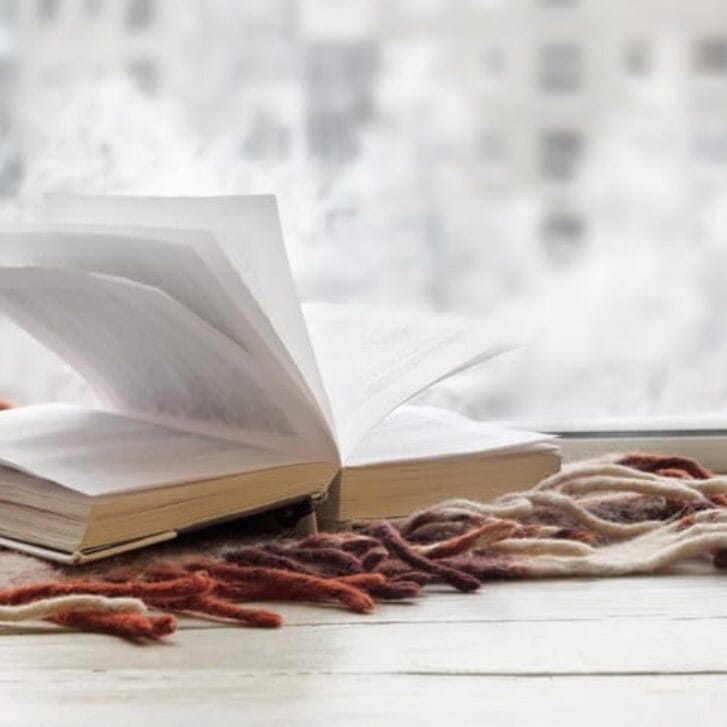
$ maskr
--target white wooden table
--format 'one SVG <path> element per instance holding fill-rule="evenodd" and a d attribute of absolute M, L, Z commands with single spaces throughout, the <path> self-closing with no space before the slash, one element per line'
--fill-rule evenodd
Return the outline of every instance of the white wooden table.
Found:
<path fill-rule="evenodd" d="M 382 606 L 370 616 L 359 616 L 337 609 L 301 605 L 277 607 L 286 616 L 287 626 L 277 631 L 228 628 L 188 620 L 167 645 L 141 647 L 103 636 L 63 633 L 41 625 L 23 633 L 6 631 L 0 638 L 0 724 L 10 727 L 50 725 L 138 726 L 271 724 L 348 725 L 524 725 L 727 725 L 727 574 L 707 576 L 669 576 L 607 580 L 575 580 L 492 584 L 472 596 L 441 590 L 412 603 Z"/>

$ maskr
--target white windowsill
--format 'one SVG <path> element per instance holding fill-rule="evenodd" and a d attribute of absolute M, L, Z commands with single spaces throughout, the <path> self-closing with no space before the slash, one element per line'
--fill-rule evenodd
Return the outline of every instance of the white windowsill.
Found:
<path fill-rule="evenodd" d="M 638 451 L 653 452 L 662 454 L 687 456 L 696 460 L 706 467 L 716 472 L 727 472 L 727 429 L 699 430 L 673 430 L 590 431 L 571 431 L 558 433 L 564 462 L 603 455 L 614 452 L 624 453 Z"/>
<path fill-rule="evenodd" d="M 654 452 L 662 454 L 687 456 L 696 460 L 706 467 L 716 472 L 727 473 L 727 417 L 719 415 L 692 417 L 641 417 L 613 418 L 605 420 L 590 420 L 547 422 L 506 422 L 508 426 L 535 431 L 547 432 L 558 436 L 564 462 L 600 456 L 611 453 L 626 453 L 636 451 Z"/>

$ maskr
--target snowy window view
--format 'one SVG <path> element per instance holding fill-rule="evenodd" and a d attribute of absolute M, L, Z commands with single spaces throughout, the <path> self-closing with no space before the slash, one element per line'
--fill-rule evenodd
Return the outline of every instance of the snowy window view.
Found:
<path fill-rule="evenodd" d="M 176 194 L 276 193 L 301 298 L 473 315 L 488 331 L 523 344 L 498 360 L 447 381 L 427 395 L 427 402 L 447 404 L 475 416 L 567 428 L 589 423 L 723 425 L 727 412 L 727 14 L 724 1 L 620 0 L 0 0 L 0 221 L 31 219 L 39 194 L 52 191 Z M 21 402 L 88 398 L 83 382 L 49 353 L 3 321 L 4 355 L 0 361 L 0 396 Z"/>
<path fill-rule="evenodd" d="M 702 39 L 697 43 L 695 56 L 696 64 L 698 70 L 705 73 L 727 74 L 727 37 L 711 37 Z"/>
<path fill-rule="evenodd" d="M 583 65 L 583 50 L 579 43 L 568 41 L 548 41 L 539 48 L 538 69 L 542 90 L 547 93 L 570 93 L 577 92 L 582 87 Z"/>

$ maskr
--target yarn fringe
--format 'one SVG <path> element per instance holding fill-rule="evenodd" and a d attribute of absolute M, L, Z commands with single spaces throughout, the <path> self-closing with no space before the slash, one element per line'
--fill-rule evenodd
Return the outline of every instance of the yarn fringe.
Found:
<path fill-rule="evenodd" d="M 502 579 L 580 576 L 611 576 L 659 572 L 692 558 L 708 562 L 718 569 L 727 569 L 727 478 L 717 477 L 693 459 L 647 453 L 635 453 L 569 466 L 527 491 L 505 495 L 489 503 L 455 499 L 415 513 L 403 521 L 367 523 L 349 532 L 318 534 L 295 540 L 290 539 L 226 548 L 216 556 L 131 558 L 98 577 L 76 578 L 78 571 L 65 570 L 58 579 L 0 590 L 0 624 L 45 619 L 67 628 L 153 642 L 172 634 L 177 627 L 176 613 L 248 627 L 278 628 L 284 620 L 274 611 L 241 605 L 254 602 L 304 602 L 329 604 L 363 614 L 370 613 L 380 601 L 414 599 L 429 583 L 443 583 L 465 593 L 477 590 L 483 582 Z"/>

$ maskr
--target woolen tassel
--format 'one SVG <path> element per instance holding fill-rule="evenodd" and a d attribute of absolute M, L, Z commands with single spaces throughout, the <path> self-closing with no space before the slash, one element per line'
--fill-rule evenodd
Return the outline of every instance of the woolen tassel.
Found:
<path fill-rule="evenodd" d="M 378 600 L 400 600 L 414 598 L 421 589 L 421 585 L 412 581 L 390 581 L 382 574 L 370 573 L 339 577 L 338 581 L 361 588 Z"/>
<path fill-rule="evenodd" d="M 214 584 L 210 579 L 200 574 L 191 574 L 186 577 L 171 581 L 161 581 L 157 583 L 134 581 L 126 583 L 85 580 L 77 580 L 53 582 L 44 582 L 0 591 L 0 604 L 17 605 L 49 597 L 79 594 L 138 597 L 148 603 L 156 597 L 181 597 L 209 591 Z"/>
<path fill-rule="evenodd" d="M 347 575 L 362 572 L 362 562 L 355 556 L 336 547 L 319 547 L 283 546 L 275 544 L 270 544 L 265 546 L 268 551 L 276 554 L 285 556 L 299 563 L 304 563 L 312 567 L 315 572 L 321 575 Z"/>
<path fill-rule="evenodd" d="M 510 520 L 495 520 L 475 528 L 470 531 L 441 542 L 413 547 L 417 552 L 429 558 L 440 558 L 455 555 L 477 546 L 482 547 L 506 538 L 512 535 L 518 529 L 518 523 Z"/>
<path fill-rule="evenodd" d="M 307 537 L 299 543 L 300 547 L 309 548 L 336 548 L 361 558 L 372 549 L 380 547 L 380 543 L 376 539 L 354 532 L 342 532 L 334 534 L 326 533 L 318 533 Z"/>
<path fill-rule="evenodd" d="M 133 598 L 108 598 L 103 596 L 87 595 L 69 595 L 37 600 L 23 605 L 7 606 L 0 606 L 0 622 L 16 622 L 48 618 L 62 614 L 69 611 L 126 612 L 133 612 L 142 613 L 146 612 L 146 606 L 141 600 Z"/>
<path fill-rule="evenodd" d="M 642 471 L 665 475 L 669 472 L 668 476 L 686 479 L 708 479 L 713 475 L 710 471 L 691 458 L 679 456 L 666 456 L 649 453 L 641 453 L 637 452 L 626 455 L 616 460 L 618 464 Z"/>
<path fill-rule="evenodd" d="M 130 639 L 148 639 L 156 641 L 174 632 L 177 627 L 177 620 L 172 616 L 167 614 L 155 616 L 137 613 L 113 613 L 97 611 L 73 611 L 55 616 L 51 620 L 60 625 L 84 631 L 98 632 Z"/>
<path fill-rule="evenodd" d="M 252 627 L 267 628 L 277 628 L 283 625 L 283 618 L 278 614 L 267 610 L 246 608 L 223 599 L 205 595 L 197 596 L 172 604 L 171 610 L 187 612 L 193 615 L 202 615 L 208 617 L 219 617 Z"/>
<path fill-rule="evenodd" d="M 262 547 L 254 546 L 248 547 L 225 552 L 223 556 L 226 561 L 239 565 L 248 566 L 257 566 L 273 568 L 312 575 L 314 575 L 313 570 L 292 558 L 279 553 L 270 552 Z"/>
<path fill-rule="evenodd" d="M 420 588 L 429 584 L 434 580 L 434 576 L 431 574 L 413 570 L 406 569 L 391 577 L 390 576 L 389 583 L 412 582 L 417 584 Z"/>
<path fill-rule="evenodd" d="M 380 539 L 389 550 L 402 560 L 418 569 L 434 574 L 460 591 L 467 592 L 475 591 L 481 586 L 478 579 L 466 573 L 438 562 L 433 562 L 415 552 L 412 547 L 403 538 L 393 525 L 384 520 L 371 526 L 367 530 L 369 534 Z"/>
<path fill-rule="evenodd" d="M 187 567 L 194 570 L 206 570 L 222 583 L 217 588 L 218 593 L 223 593 L 228 597 L 234 597 L 247 600 L 287 600 L 336 601 L 357 612 L 367 613 L 373 610 L 375 604 L 371 598 L 360 589 L 320 577 L 259 567 L 246 567 L 204 560 L 190 562 Z"/>

